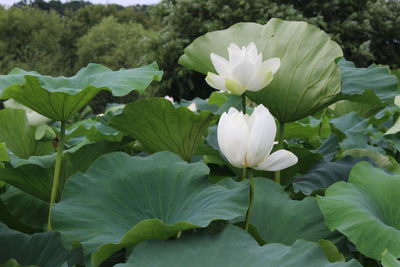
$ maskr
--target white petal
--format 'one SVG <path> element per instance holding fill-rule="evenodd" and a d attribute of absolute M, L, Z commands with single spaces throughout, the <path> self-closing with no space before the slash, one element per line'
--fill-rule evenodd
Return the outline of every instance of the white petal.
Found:
<path fill-rule="evenodd" d="M 197 110 L 197 106 L 195 102 L 192 102 L 191 104 L 186 107 L 193 112 L 196 112 Z"/>
<path fill-rule="evenodd" d="M 275 121 L 269 110 L 262 105 L 258 105 L 254 110 L 250 118 L 250 131 L 249 140 L 248 144 L 247 151 L 246 161 L 249 167 L 255 167 L 265 159 L 270 153 L 273 147 L 276 134 L 276 126 Z"/>
<path fill-rule="evenodd" d="M 232 43 L 231 43 L 228 48 L 229 60 L 229 64 L 234 65 L 241 60 L 241 49 L 236 44 Z"/>
<path fill-rule="evenodd" d="M 209 72 L 208 73 L 205 79 L 208 84 L 209 85 L 214 88 L 218 90 L 225 91 L 227 91 L 225 84 L 225 77 Z"/>
<path fill-rule="evenodd" d="M 27 118 L 29 124 L 35 126 L 44 123 L 46 123 L 52 121 L 48 118 L 42 115 L 23 105 L 13 99 L 9 99 L 3 103 L 4 107 L 9 108 L 20 109 L 22 109 L 26 112 Z"/>
<path fill-rule="evenodd" d="M 171 97 L 167 95 L 163 97 L 165 98 L 163 99 L 165 99 L 171 102 L 172 103 L 174 103 L 174 101 L 173 97 Z"/>
<path fill-rule="evenodd" d="M 27 112 L 27 116 L 28 122 L 30 125 L 36 126 L 44 123 L 48 123 L 50 120 L 50 119 L 36 112 L 32 111 L 31 112 Z"/>
<path fill-rule="evenodd" d="M 258 91 L 266 87 L 273 79 L 273 75 L 272 71 L 268 70 L 266 71 L 262 69 L 253 77 L 253 78 L 249 83 L 247 87 L 247 90 L 250 91 Z"/>
<path fill-rule="evenodd" d="M 254 63 L 256 62 L 258 55 L 257 48 L 254 42 L 252 42 L 246 47 L 247 53 L 247 55 L 246 55 L 249 60 Z"/>
<path fill-rule="evenodd" d="M 220 119 L 218 126 L 217 133 L 218 143 L 221 150 L 231 164 L 236 167 L 240 168 L 244 167 L 246 153 L 247 143 L 249 135 L 249 130 L 246 123 L 243 113 L 235 112 L 232 109 L 229 116 L 228 113 L 223 113 Z"/>
<path fill-rule="evenodd" d="M 232 69 L 232 77 L 241 84 L 245 86 L 249 83 L 258 72 L 258 70 L 255 65 L 246 58 L 244 58 L 244 59 L 235 65 Z"/>
<path fill-rule="evenodd" d="M 219 74 L 223 76 L 227 76 L 229 77 L 231 72 L 230 69 L 229 62 L 224 58 L 220 56 L 213 53 L 211 53 L 210 57 L 212 62 L 215 69 L 218 73 Z"/>
<path fill-rule="evenodd" d="M 274 75 L 277 72 L 280 67 L 280 58 L 270 58 L 262 63 L 262 68 L 265 69 L 269 69 Z"/>
<path fill-rule="evenodd" d="M 298 162 L 298 157 L 291 152 L 283 149 L 277 151 L 273 153 L 269 156 L 254 169 L 260 170 L 271 171 L 276 171 L 284 169 L 294 165 Z"/>

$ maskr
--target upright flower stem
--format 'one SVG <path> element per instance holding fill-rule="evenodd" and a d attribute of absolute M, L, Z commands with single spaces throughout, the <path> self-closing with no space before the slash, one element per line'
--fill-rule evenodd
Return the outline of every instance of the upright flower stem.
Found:
<path fill-rule="evenodd" d="M 248 231 L 250 222 L 250 220 L 252 213 L 253 206 L 254 192 L 254 180 L 252 172 L 252 169 L 249 169 L 248 172 L 249 182 L 250 186 L 249 195 L 249 206 L 246 214 L 245 225 L 245 230 Z"/>
<path fill-rule="evenodd" d="M 242 108 L 243 114 L 246 114 L 246 97 L 244 93 L 242 96 Z"/>
<path fill-rule="evenodd" d="M 280 122 L 279 127 L 278 143 L 277 146 L 278 150 L 283 148 L 284 132 L 284 123 L 282 122 Z M 274 175 L 275 183 L 276 181 L 279 185 L 281 182 L 281 175 L 280 171 L 275 171 Z"/>
<path fill-rule="evenodd" d="M 247 168 L 243 168 L 242 171 L 242 176 L 240 180 L 242 181 L 246 179 L 247 177 Z"/>
<path fill-rule="evenodd" d="M 51 196 L 49 208 L 48 218 L 48 222 L 47 231 L 51 231 L 52 230 L 51 221 L 52 208 L 57 198 L 58 188 L 60 178 L 62 161 L 62 156 L 64 147 L 65 137 L 65 124 L 67 124 L 63 121 L 62 120 L 61 125 L 59 140 L 57 147 L 57 151 L 55 165 L 53 181 Z"/>

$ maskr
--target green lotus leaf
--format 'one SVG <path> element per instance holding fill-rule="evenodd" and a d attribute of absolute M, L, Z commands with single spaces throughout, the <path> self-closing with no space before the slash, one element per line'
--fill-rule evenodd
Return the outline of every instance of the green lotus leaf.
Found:
<path fill-rule="evenodd" d="M 365 157 L 366 157 L 370 159 L 369 161 L 371 161 L 375 163 L 378 167 L 386 169 L 393 172 L 398 172 L 400 171 L 400 167 L 397 161 L 392 157 L 369 149 L 361 148 L 353 148 L 355 149 L 350 149 L 343 152 L 341 156 Z"/>
<path fill-rule="evenodd" d="M 10 259 L 10 260 L 3 264 L 0 264 L 0 267 L 39 267 L 36 265 L 21 265 L 14 259 Z"/>
<path fill-rule="evenodd" d="M 385 250 L 383 254 L 382 253 L 382 258 L 381 262 L 383 267 L 400 267 L 400 261 L 394 257 L 391 253 L 386 250 Z"/>
<path fill-rule="evenodd" d="M 357 163 L 361 161 L 372 161 L 367 157 L 355 157 L 347 156 L 343 158 L 333 162 L 329 162 L 325 160 L 322 160 L 316 163 L 306 174 L 295 177 L 293 181 L 293 186 L 294 192 L 301 192 L 306 195 L 310 195 L 318 191 L 324 190 L 333 184 L 340 181 L 347 181 L 349 177 L 350 172 L 353 166 Z"/>
<path fill-rule="evenodd" d="M 1 199 L 0 200 L 0 222 L 1 222 L 11 228 L 22 232 L 31 234 L 32 233 L 38 232 L 38 230 L 23 224 L 16 218 L 10 212 L 6 205 L 3 203 Z"/>
<path fill-rule="evenodd" d="M 0 181 L 3 181 L 35 197 L 48 202 L 50 200 L 54 171 L 54 162 L 55 154 L 42 156 L 30 157 L 27 159 L 20 159 L 14 156 L 11 157 L 10 162 L 6 162 L 2 165 L 0 165 Z M 86 144 L 80 147 L 74 147 L 68 150 L 64 151 L 64 166 L 61 175 L 61 181 L 59 185 L 59 195 L 60 195 L 66 179 L 73 174 L 80 171 L 86 171 L 89 166 L 102 154 L 116 151 L 121 147 L 121 143 L 117 142 L 110 142 L 102 141 L 91 144 Z"/>
<path fill-rule="evenodd" d="M 311 267 L 357 267 L 361 266 L 357 261 L 353 260 L 346 263 L 342 262 L 332 263 L 328 261 L 319 245 L 315 243 L 302 240 L 298 240 L 291 246 L 273 243 L 261 246 L 246 232 L 240 228 L 229 224 L 221 233 L 214 235 L 209 234 L 206 232 L 185 234 L 182 238 L 166 241 L 147 241 L 140 244 L 134 249 L 126 264 L 118 264 L 117 267 L 170 267 L 179 266 L 202 267 L 218 267 L 222 266 L 239 267 L 278 267 L 308 266 Z"/>
<path fill-rule="evenodd" d="M 360 162 L 351 170 L 349 181 L 336 183 L 327 189 L 325 193 L 325 197 L 318 197 L 318 204 L 325 218 L 327 226 L 332 230 L 337 230 L 346 236 L 356 247 L 360 252 L 368 257 L 380 260 L 385 248 L 396 257 L 400 257 L 400 210 L 398 205 L 393 203 L 400 203 L 400 174 L 391 175 L 380 169 L 373 167 L 370 163 L 364 162 Z"/>
<path fill-rule="evenodd" d="M 154 80 L 161 80 L 162 73 L 158 68 L 157 64 L 154 63 L 143 67 L 132 69 L 122 69 L 117 71 L 113 71 L 99 64 L 90 64 L 71 77 L 56 77 L 46 76 L 33 72 L 29 72 L 19 69 L 15 69 L 7 75 L 0 76 L 0 99 L 6 99 L 11 98 L 45 116 L 54 120 L 63 121 L 67 120 L 82 108 L 101 90 L 110 90 L 114 96 L 123 96 L 134 90 L 141 92 Z"/>
<path fill-rule="evenodd" d="M 336 101 L 336 96 L 340 91 L 340 70 L 334 59 L 342 56 L 342 51 L 338 44 L 331 40 L 329 35 L 316 27 L 304 22 L 286 21 L 273 18 L 265 25 L 253 23 L 238 23 L 225 30 L 208 33 L 198 38 L 184 50 L 184 55 L 179 59 L 179 63 L 189 68 L 205 74 L 215 71 L 210 58 L 210 53 L 214 53 L 227 58 L 227 48 L 231 42 L 241 46 L 254 42 L 258 48 L 258 52 L 262 52 L 263 60 L 275 57 L 281 58 L 281 67 L 274 76 L 273 80 L 267 87 L 260 91 L 246 93 L 249 98 L 258 104 L 264 104 L 279 121 L 284 122 L 294 121 L 312 114 Z"/>
<path fill-rule="evenodd" d="M 296 240 L 301 239 L 311 241 L 318 241 L 321 239 L 328 239 L 337 237 L 337 233 L 333 233 L 326 227 L 323 216 L 314 197 L 306 197 L 303 201 L 291 200 L 282 187 L 273 181 L 265 178 L 255 178 L 255 186 L 253 208 L 252 215 L 249 222 L 256 227 L 260 236 L 268 243 L 279 243 L 287 245 L 292 245 Z"/>
<path fill-rule="evenodd" d="M 102 140 L 118 142 L 122 139 L 123 135 L 121 132 L 102 123 L 96 119 L 86 119 L 88 120 L 83 120 L 69 126 L 66 131 L 66 136 L 67 140 L 74 138 L 80 137 L 84 137 L 91 141 L 102 141 Z"/>
<path fill-rule="evenodd" d="M 71 251 L 64 248 L 61 242 L 59 233 L 52 232 L 44 233 L 38 233 L 31 235 L 18 232 L 7 228 L 4 224 L 0 223 L 0 264 L 3 264 L 13 259 L 22 265 L 36 265 L 42 267 L 60 267 L 64 262 L 79 263 L 80 257 L 79 251 Z"/>
<path fill-rule="evenodd" d="M 10 215 L 24 225 L 35 229 L 40 231 L 44 230 L 47 223 L 47 219 L 49 207 L 48 203 L 22 191 L 14 187 L 9 186 L 5 192 L 0 195 L 0 199 L 6 208 Z M 11 225 L 10 228 L 14 228 Z"/>
<path fill-rule="evenodd" d="M 113 127 L 139 140 L 149 152 L 170 151 L 179 155 L 187 161 L 190 161 L 192 156 L 196 151 L 210 123 L 213 118 L 213 114 L 209 111 L 202 111 L 198 113 L 193 112 L 185 107 L 175 108 L 171 102 L 163 98 L 152 98 L 148 99 L 143 99 L 126 105 L 122 114 L 116 116 L 108 123 Z"/>
<path fill-rule="evenodd" d="M 9 156 L 5 143 L 0 143 L 0 162 L 3 161 L 7 161 L 9 160 Z"/>
<path fill-rule="evenodd" d="M 51 142 L 45 142 L 37 141 L 34 135 L 35 131 L 35 127 L 28 124 L 28 122 L 25 111 L 20 109 L 15 109 L 8 108 L 0 110 L 0 142 L 4 142 L 9 150 L 19 157 L 25 159 L 31 156 L 36 155 L 44 155 L 50 153 L 54 151 L 54 149 Z"/>
<path fill-rule="evenodd" d="M 87 256 L 91 254 L 91 263 L 96 267 L 114 252 L 122 248 L 132 246 L 146 239 L 166 239 L 180 231 L 188 229 L 207 226 L 211 221 L 219 219 L 226 220 L 244 216 L 247 209 L 248 195 L 248 183 L 236 183 L 228 178 L 215 186 L 206 179 L 210 169 L 202 162 L 190 164 L 184 161 L 176 154 L 169 152 L 161 152 L 145 157 L 132 157 L 124 153 L 117 152 L 105 155 L 94 162 L 87 172 L 83 174 L 79 173 L 69 178 L 67 182 L 60 202 L 56 204 L 53 210 L 53 228 L 61 233 L 70 245 L 78 240 L 82 245 Z"/>
<path fill-rule="evenodd" d="M 372 105 L 381 105 L 384 103 L 393 103 L 395 95 L 398 95 L 397 86 L 398 82 L 396 76 L 390 74 L 390 69 L 386 66 L 372 65 L 367 68 L 358 68 L 351 62 L 343 59 L 338 62 L 342 78 L 342 89 L 340 98 Z"/>

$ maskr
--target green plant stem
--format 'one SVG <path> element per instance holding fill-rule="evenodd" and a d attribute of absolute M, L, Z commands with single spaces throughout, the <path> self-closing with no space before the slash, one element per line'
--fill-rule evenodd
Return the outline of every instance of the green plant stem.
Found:
<path fill-rule="evenodd" d="M 242 176 L 240 180 L 241 181 L 245 180 L 247 177 L 247 168 L 243 168 L 242 171 Z"/>
<path fill-rule="evenodd" d="M 47 231 L 52 231 L 51 220 L 52 209 L 57 198 L 58 189 L 61 171 L 62 160 L 62 156 L 64 147 L 65 137 L 65 122 L 63 121 L 62 120 L 61 125 L 59 141 L 57 147 L 57 151 L 55 165 L 53 181 L 52 189 L 51 193 L 51 197 L 49 206 L 48 219 Z"/>
<path fill-rule="evenodd" d="M 277 146 L 278 150 L 283 148 L 284 132 L 284 123 L 282 122 L 280 122 L 279 127 L 278 143 Z M 275 183 L 276 181 L 279 185 L 281 182 L 281 172 L 279 171 L 275 171 L 274 175 Z"/>
<path fill-rule="evenodd" d="M 246 97 L 244 93 L 242 96 L 242 106 L 243 114 L 246 114 Z"/>
<path fill-rule="evenodd" d="M 246 214 L 245 225 L 245 230 L 248 231 L 249 229 L 250 220 L 252 213 L 253 206 L 254 192 L 254 180 L 252 172 L 252 169 L 249 169 L 248 174 L 249 182 L 250 186 L 249 195 L 249 206 Z"/>

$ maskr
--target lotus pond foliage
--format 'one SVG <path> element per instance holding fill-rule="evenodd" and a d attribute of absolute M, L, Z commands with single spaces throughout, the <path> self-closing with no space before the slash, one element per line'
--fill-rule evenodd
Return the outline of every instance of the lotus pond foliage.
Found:
<path fill-rule="evenodd" d="M 185 49 L 178 63 L 199 73 L 215 91 L 206 99 L 197 98 L 178 102 L 169 97 L 159 98 L 144 94 L 149 85 L 161 81 L 164 72 L 154 63 L 137 68 L 114 71 L 93 62 L 70 77 L 54 77 L 18 69 L 0 77 L 0 97 L 5 106 L 0 111 L 0 266 L 125 266 L 162 267 L 231 266 L 267 267 L 286 266 L 344 267 L 368 266 L 385 267 L 400 266 L 400 128 L 399 83 L 388 67 L 379 65 L 361 68 L 343 58 L 342 48 L 322 30 L 305 22 L 272 19 L 264 25 L 246 22 L 200 36 Z M 115 97 L 138 93 L 139 99 L 126 105 L 110 103 L 102 113 L 93 113 L 88 105 L 100 91 L 107 91 Z"/>

